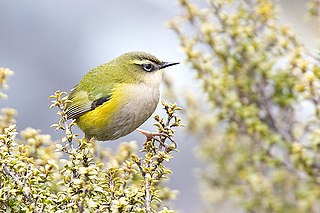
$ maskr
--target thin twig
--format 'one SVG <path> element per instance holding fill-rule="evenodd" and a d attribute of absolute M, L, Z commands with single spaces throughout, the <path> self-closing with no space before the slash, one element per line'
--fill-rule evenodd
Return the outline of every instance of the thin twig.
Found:
<path fill-rule="evenodd" d="M 151 188 L 150 187 L 151 183 L 148 181 L 148 177 L 146 175 L 145 178 L 145 202 L 146 212 L 149 213 L 151 212 L 151 197 L 150 192 Z"/>
<path fill-rule="evenodd" d="M 5 173 L 5 175 L 7 175 L 11 176 L 16 183 L 18 185 L 23 187 L 26 185 L 20 181 L 18 176 L 12 171 L 10 170 L 6 164 L 3 164 L 3 168 Z M 27 200 L 29 204 L 34 203 L 34 202 L 29 193 L 29 192 L 22 190 L 23 195 L 24 195 Z"/>

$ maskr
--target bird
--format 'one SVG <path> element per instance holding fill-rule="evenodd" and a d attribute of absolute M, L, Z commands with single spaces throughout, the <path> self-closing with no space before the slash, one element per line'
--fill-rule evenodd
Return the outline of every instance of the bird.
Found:
<path fill-rule="evenodd" d="M 162 78 L 164 69 L 171 66 L 179 64 L 179 62 L 165 62 L 148 53 L 140 51 L 134 51 L 123 54 L 107 63 L 98 66 L 89 71 L 71 91 L 67 98 L 67 102 L 65 109 L 67 119 L 72 119 L 84 133 L 87 140 L 95 139 L 99 141 L 111 141 L 127 135 L 135 130 L 140 132 L 150 138 L 150 132 L 138 129 L 154 112 L 160 99 L 160 85 Z"/>

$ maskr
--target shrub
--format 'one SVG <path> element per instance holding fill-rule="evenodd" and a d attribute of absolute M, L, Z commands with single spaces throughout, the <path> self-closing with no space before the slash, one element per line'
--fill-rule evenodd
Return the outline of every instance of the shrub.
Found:
<path fill-rule="evenodd" d="M 277 9 L 272 0 L 211 0 L 200 7 L 188 0 L 179 0 L 183 12 L 169 23 L 179 39 L 188 62 L 196 73 L 196 77 L 202 84 L 202 90 L 208 100 L 204 103 L 189 94 L 187 101 L 188 128 L 199 140 L 199 156 L 205 164 L 202 170 L 202 193 L 209 206 L 207 210 L 217 209 L 220 204 L 227 204 L 249 212 L 319 212 L 320 184 L 320 137 L 319 60 L 309 54 L 299 42 L 289 27 L 280 24 L 277 19 Z"/>
<path fill-rule="evenodd" d="M 166 207 L 165 203 L 175 197 L 176 192 L 165 186 L 165 179 L 173 172 L 164 164 L 173 158 L 172 152 L 176 151 L 177 145 L 173 138 L 175 132 L 175 128 L 181 126 L 181 119 L 176 115 L 176 111 L 181 109 L 175 104 L 171 104 L 161 101 L 167 116 L 163 118 L 157 115 L 155 116 L 156 126 L 161 135 L 145 142 L 140 151 L 136 142 L 120 143 L 115 153 L 110 149 L 102 149 L 95 140 L 88 141 L 73 133 L 74 121 L 66 121 L 64 106 L 66 102 L 67 93 L 58 91 L 52 95 L 52 107 L 57 107 L 61 118 L 58 123 L 53 125 L 58 130 L 65 131 L 65 137 L 59 142 L 52 141 L 51 136 L 42 134 L 40 130 L 29 128 L 17 133 L 14 117 L 16 111 L 12 109 L 3 109 L 0 118 L 0 206 L 1 212 L 125 212 L 158 212 L 165 213 L 174 212 Z M 8 76 L 12 71 L 0 68 L 0 87 L 4 87 Z"/>

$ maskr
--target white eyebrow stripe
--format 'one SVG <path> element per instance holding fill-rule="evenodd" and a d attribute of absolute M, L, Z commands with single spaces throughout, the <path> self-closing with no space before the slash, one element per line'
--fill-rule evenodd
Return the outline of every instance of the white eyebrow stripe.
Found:
<path fill-rule="evenodd" d="M 132 63 L 139 65 L 145 64 L 149 64 L 150 63 L 156 65 L 153 61 L 147 60 L 132 60 Z"/>

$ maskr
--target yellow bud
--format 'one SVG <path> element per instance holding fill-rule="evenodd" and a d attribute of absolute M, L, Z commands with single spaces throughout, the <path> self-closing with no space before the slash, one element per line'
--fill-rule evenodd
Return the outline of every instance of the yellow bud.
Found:
<path fill-rule="evenodd" d="M 315 77 L 314 73 L 310 72 L 306 72 L 304 76 L 307 82 L 310 83 L 311 83 L 316 80 L 316 75 Z"/>
<path fill-rule="evenodd" d="M 301 153 L 303 149 L 302 145 L 300 143 L 294 142 L 296 143 L 293 143 L 291 147 L 292 153 L 297 154 Z"/>

